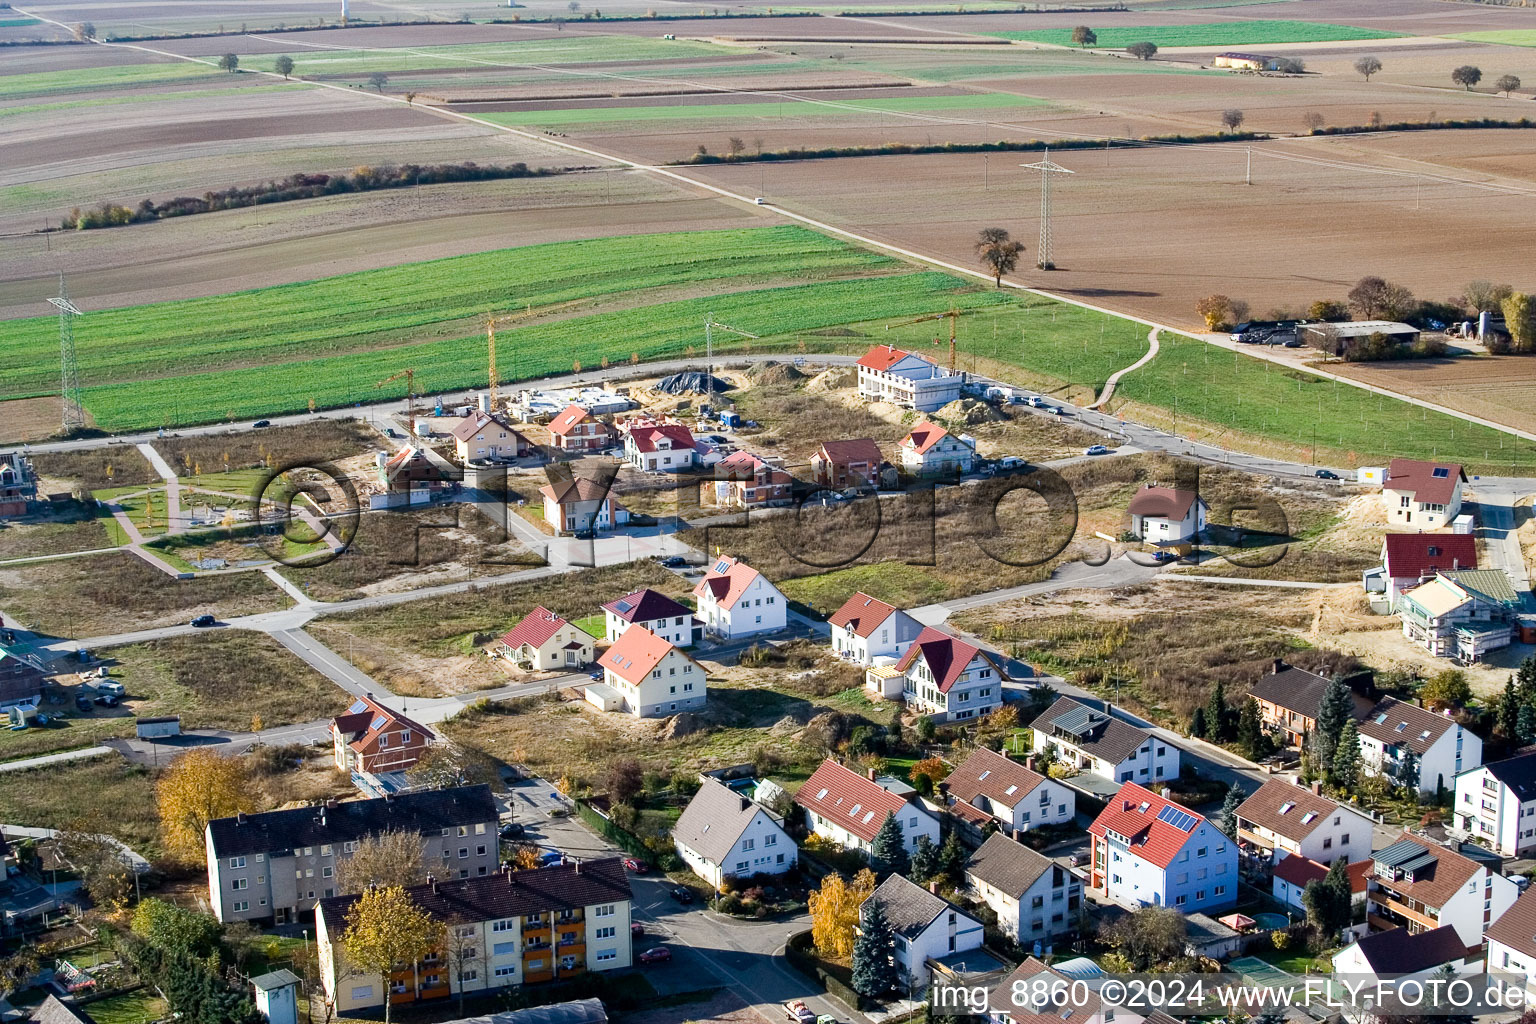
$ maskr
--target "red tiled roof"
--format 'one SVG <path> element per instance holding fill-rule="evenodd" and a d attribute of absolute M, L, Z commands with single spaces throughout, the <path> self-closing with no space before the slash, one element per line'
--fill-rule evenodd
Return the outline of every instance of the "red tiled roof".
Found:
<path fill-rule="evenodd" d="M 1087 1024 L 1096 1019 L 1102 1019 L 1103 1005 L 1100 996 L 1090 990 L 1080 1002 L 1069 999 L 1057 1001 L 1055 993 L 1069 991 L 1072 980 L 1030 956 L 1000 983 L 990 990 L 987 997 L 992 1019 L 1005 1019 L 1012 1024 Z M 1041 977 L 1038 988 L 1032 986 L 1031 979 Z M 1154 1016 L 1148 1015 L 1147 1021 L 1152 1021 Z"/>
<path fill-rule="evenodd" d="M 957 678 L 978 655 L 992 663 L 1002 677 L 1002 669 L 987 651 L 926 625 L 895 667 L 904 673 L 919 656 L 923 658 L 934 678 L 936 687 L 946 694 Z"/>
<path fill-rule="evenodd" d="M 877 467 L 882 460 L 880 449 L 874 440 L 867 438 L 852 439 L 827 441 L 822 443 L 819 454 L 828 462 L 839 465 L 865 463 Z"/>
<path fill-rule="evenodd" d="M 550 423 L 548 428 L 553 435 L 564 436 L 590 416 L 589 410 L 582 406 L 572 403 L 553 418 Z"/>
<path fill-rule="evenodd" d="M 928 451 L 948 434 L 947 430 L 929 420 L 924 420 L 912 429 L 912 431 L 899 443 L 904 447 L 912 448 L 917 454 L 923 454 Z"/>
<path fill-rule="evenodd" d="M 657 440 L 662 437 L 670 438 L 674 443 L 675 450 L 692 449 L 695 445 L 695 441 L 687 426 L 679 423 L 651 424 L 632 428 L 629 432 L 637 449 L 642 452 L 657 451 Z"/>
<path fill-rule="evenodd" d="M 908 357 L 911 353 L 897 349 L 887 344 L 874 346 L 862 357 L 858 361 L 857 365 L 881 372 L 889 370 L 891 366 Z"/>
<path fill-rule="evenodd" d="M 569 624 L 566 619 L 539 605 L 529 613 L 510 631 L 503 636 L 501 642 L 507 646 L 515 649 L 527 644 L 536 648 L 548 641 L 560 628 Z"/>
<path fill-rule="evenodd" d="M 856 636 L 867 638 L 896 611 L 895 607 L 859 592 L 848 599 L 828 620 L 829 625 L 836 628 L 851 627 Z"/>
<path fill-rule="evenodd" d="M 540 493 L 558 504 L 564 504 L 576 501 L 586 501 L 597 500 L 608 494 L 599 482 L 583 477 L 574 477 L 570 480 L 544 486 L 540 488 Z"/>
<path fill-rule="evenodd" d="M 671 598 L 649 588 L 636 591 L 621 598 L 603 605 L 604 610 L 612 613 L 626 622 L 644 622 L 680 616 L 692 617 L 692 611 Z"/>
<path fill-rule="evenodd" d="M 1205 819 L 1184 807 L 1166 799 L 1133 782 L 1125 782 L 1089 828 L 1090 833 L 1103 839 L 1107 829 L 1131 839 L 1130 851 L 1136 856 L 1161 868 L 1166 868 Z M 1158 820 L 1159 813 L 1169 805 L 1189 814 L 1197 820 L 1188 833 L 1165 821 Z"/>
<path fill-rule="evenodd" d="M 751 566 L 737 559 L 725 556 L 716 559 L 702 580 L 693 589 L 694 597 L 702 599 L 707 592 L 718 605 L 728 608 L 733 607 L 747 589 L 761 574 Z"/>
<path fill-rule="evenodd" d="M 1412 493 L 1416 502 L 1445 505 L 1451 501 L 1458 481 L 1467 481 L 1461 464 L 1431 462 L 1400 458 L 1394 458 L 1389 464 L 1387 476 L 1383 486 L 1387 489 Z"/>
<path fill-rule="evenodd" d="M 977 747 L 947 778 L 948 794 L 969 804 L 978 794 L 984 795 L 994 802 L 1009 807 L 1015 806 L 1035 791 L 1046 778 L 1023 765 L 985 747 Z"/>
<path fill-rule="evenodd" d="M 1527 888 L 1506 912 L 1485 929 L 1485 937 L 1502 943 L 1519 953 L 1536 957 L 1536 888 Z"/>
<path fill-rule="evenodd" d="M 638 686 L 670 652 L 676 649 L 674 644 L 641 626 L 636 625 L 627 629 L 608 651 L 600 658 L 599 665 L 626 682 Z"/>
<path fill-rule="evenodd" d="M 1299 888 L 1304 888 L 1309 882 L 1322 880 L 1328 872 L 1327 867 L 1313 860 L 1294 854 L 1287 854 L 1273 869 L 1273 876 Z"/>
<path fill-rule="evenodd" d="M 420 736 L 430 739 L 433 734 L 428 728 L 400 713 L 388 708 L 367 696 L 357 697 L 346 713 L 333 719 L 333 729 L 345 736 L 349 736 L 349 746 L 360 750 L 369 743 L 379 734 L 397 725 L 414 731 Z"/>
<path fill-rule="evenodd" d="M 1198 492 L 1146 484 L 1133 498 L 1128 506 L 1130 514 L 1164 518 L 1174 521 L 1181 521 L 1188 517 L 1191 508 L 1198 498 Z"/>
<path fill-rule="evenodd" d="M 889 814 L 901 812 L 908 805 L 906 800 L 888 791 L 875 782 L 844 767 L 831 759 L 826 759 L 796 793 L 795 803 L 814 812 L 867 842 L 871 842 Z"/>
<path fill-rule="evenodd" d="M 790 475 L 782 469 L 749 452 L 737 451 L 718 463 L 716 467 L 716 479 L 729 481 L 756 482 L 761 475 L 767 478 L 762 482 L 769 484 L 790 484 Z"/>
<path fill-rule="evenodd" d="M 1416 579 L 1432 576 L 1438 570 L 1477 569 L 1478 561 L 1475 536 L 1468 534 L 1420 534 L 1387 534 L 1384 544 L 1384 564 L 1388 577 Z"/>

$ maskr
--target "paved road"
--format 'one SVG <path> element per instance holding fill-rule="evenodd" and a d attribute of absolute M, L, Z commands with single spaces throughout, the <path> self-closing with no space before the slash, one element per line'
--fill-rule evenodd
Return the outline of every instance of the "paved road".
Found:
<path fill-rule="evenodd" d="M 1523 591 L 1528 609 L 1536 607 L 1531 595 L 1531 576 L 1516 531 L 1517 522 L 1516 505 L 1536 492 L 1536 480 L 1490 477 L 1474 477 L 1467 488 L 1470 497 L 1476 497 L 1475 510 L 1484 547 L 1491 563 L 1488 567 L 1503 569 L 1515 583 L 1517 590 Z"/>

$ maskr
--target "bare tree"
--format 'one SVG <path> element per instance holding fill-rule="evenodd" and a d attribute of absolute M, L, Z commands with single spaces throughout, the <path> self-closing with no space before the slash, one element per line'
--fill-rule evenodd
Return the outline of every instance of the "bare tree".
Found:
<path fill-rule="evenodd" d="M 1495 91 L 1504 93 L 1507 97 L 1521 87 L 1521 79 L 1517 76 L 1510 74 L 1505 74 L 1498 78 L 1494 84 Z"/>
<path fill-rule="evenodd" d="M 1382 69 L 1382 63 L 1376 56 L 1368 55 L 1355 60 L 1354 68 L 1368 82 L 1373 75 Z"/>
<path fill-rule="evenodd" d="M 603 785 L 613 803 L 631 803 L 643 788 L 644 774 L 643 769 L 638 759 L 632 756 L 618 756 L 609 761 L 603 777 Z"/>
<path fill-rule="evenodd" d="M 1308 131 L 1314 133 L 1322 129 L 1325 123 L 1325 118 L 1320 113 L 1313 111 L 1309 111 L 1303 117 L 1303 121 Z"/>
<path fill-rule="evenodd" d="M 738 157 L 746 150 L 746 143 L 739 137 L 733 136 L 728 139 L 728 154 L 734 157 Z"/>
<path fill-rule="evenodd" d="M 1464 293 L 1463 303 L 1468 312 L 1475 314 L 1484 311 L 1498 310 L 1504 300 L 1514 293 L 1510 284 L 1493 284 L 1486 280 L 1474 280 L 1467 283 Z"/>
<path fill-rule="evenodd" d="M 456 914 L 447 921 L 444 939 L 444 955 L 457 987 L 458 1015 L 462 1017 L 464 1012 L 466 970 L 478 970 L 483 955 L 480 947 L 480 930 L 474 922 Z"/>
<path fill-rule="evenodd" d="M 1482 73 L 1478 67 L 1470 65 L 1463 65 L 1454 69 L 1450 75 L 1454 83 L 1462 85 L 1469 91 L 1481 81 Z"/>
<path fill-rule="evenodd" d="M 372 72 L 368 77 L 368 84 L 381 94 L 384 87 L 388 82 L 388 75 L 380 71 Z"/>
<path fill-rule="evenodd" d="M 980 262 L 993 273 L 996 287 L 1000 288 L 1001 276 L 1014 271 L 1025 248 L 1022 243 L 1012 240 L 1008 231 L 1001 227 L 984 228 L 979 234 L 975 247 Z"/>
<path fill-rule="evenodd" d="M 345 894 L 361 892 L 370 885 L 409 887 L 426 881 L 427 869 L 423 857 L 421 837 L 417 832 L 402 830 L 388 830 L 363 837 L 349 856 L 338 858 L 336 873 L 337 892 Z"/>
<path fill-rule="evenodd" d="M 1379 319 L 1398 320 L 1411 314 L 1417 304 L 1412 294 L 1406 287 L 1388 282 L 1378 276 L 1368 276 L 1359 280 L 1347 297 L 1352 310 L 1357 317 L 1363 320 Z"/>
<path fill-rule="evenodd" d="M 1221 118 L 1222 123 L 1226 130 L 1230 132 L 1236 132 L 1245 121 L 1245 115 L 1243 111 L 1239 109 L 1234 108 L 1223 111 Z"/>

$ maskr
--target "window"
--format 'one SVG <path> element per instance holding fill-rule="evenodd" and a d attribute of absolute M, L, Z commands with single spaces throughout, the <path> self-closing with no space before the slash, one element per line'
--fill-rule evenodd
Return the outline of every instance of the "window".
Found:
<path fill-rule="evenodd" d="M 612 926 L 596 928 L 594 932 L 594 937 L 598 939 L 611 938 L 615 936 L 617 930 Z"/>
<path fill-rule="evenodd" d="M 468 856 L 468 847 L 463 847 L 459 849 L 458 855 L 460 859 L 466 859 Z"/>
<path fill-rule="evenodd" d="M 476 847 L 477 855 L 482 856 L 486 854 L 486 845 L 480 845 Z"/>
<path fill-rule="evenodd" d="M 1196 897 L 1197 901 L 1202 901 L 1206 899 L 1206 890 L 1197 890 Z"/>
<path fill-rule="evenodd" d="M 1325 837 L 1323 844 L 1323 849 L 1331 849 L 1333 841 L 1331 837 Z"/>
<path fill-rule="evenodd" d="M 353 987 L 351 991 L 351 997 L 353 1001 L 360 1001 L 364 1002 L 371 1001 L 372 997 L 372 989 L 371 985 Z"/>
<path fill-rule="evenodd" d="M 765 848 L 768 847 L 777 845 L 777 834 L 770 834 L 766 836 L 765 835 L 763 844 Z"/>
<path fill-rule="evenodd" d="M 231 889 L 234 891 L 241 891 L 247 889 L 248 885 L 248 880 L 244 878 L 231 879 Z"/>
<path fill-rule="evenodd" d="M 246 865 L 246 858 L 242 856 L 238 857 L 231 857 L 229 860 L 229 868 L 244 868 Z"/>
<path fill-rule="evenodd" d="M 322 869 L 322 877 L 328 878 L 333 877 L 334 872 L 332 866 L 324 866 Z"/>
<path fill-rule="evenodd" d="M 474 981 L 478 979 L 478 970 L 474 968 L 467 968 L 462 971 L 462 982 Z"/>
<path fill-rule="evenodd" d="M 1350 836 L 1346 833 L 1341 836 L 1340 841 L 1341 845 L 1348 845 L 1350 840 Z"/>
<path fill-rule="evenodd" d="M 597 962 L 606 962 L 616 960 L 616 950 L 612 949 L 604 949 L 596 952 L 594 959 Z"/>
<path fill-rule="evenodd" d="M 239 913 L 248 911 L 249 907 L 248 901 L 238 901 L 233 904 L 233 911 Z"/>
<path fill-rule="evenodd" d="M 1186 902 L 1186 896 L 1182 895 L 1178 895 L 1175 900 L 1175 905 L 1180 906 L 1184 905 Z"/>
<path fill-rule="evenodd" d="M 256 881 L 257 885 L 261 885 L 265 884 L 265 875 L 258 875 Z"/>
<path fill-rule="evenodd" d="M 600 905 L 595 908 L 594 913 L 594 917 L 606 917 L 614 915 L 616 905 L 611 904 L 607 905 Z"/>
<path fill-rule="evenodd" d="M 500 932 L 512 930 L 516 927 L 516 920 L 499 920 L 492 923 L 492 932 Z"/>
<path fill-rule="evenodd" d="M 1214 891 L 1215 896 L 1219 897 L 1225 895 L 1225 885 L 1221 886 L 1215 886 Z"/>
<path fill-rule="evenodd" d="M 358 842 L 354 841 L 350 841 L 343 844 L 343 852 L 349 854 L 355 852 L 358 847 Z"/>
<path fill-rule="evenodd" d="M 333 847 L 329 844 L 323 844 L 320 848 L 320 852 L 321 856 L 326 856 L 328 857 L 333 855 Z"/>
<path fill-rule="evenodd" d="M 517 970 L 516 965 L 507 965 L 509 966 L 496 967 L 493 972 L 494 976 L 499 978 L 512 976 L 516 974 Z M 535 961 L 530 963 L 530 970 L 535 962 L 541 965 L 542 961 Z"/>

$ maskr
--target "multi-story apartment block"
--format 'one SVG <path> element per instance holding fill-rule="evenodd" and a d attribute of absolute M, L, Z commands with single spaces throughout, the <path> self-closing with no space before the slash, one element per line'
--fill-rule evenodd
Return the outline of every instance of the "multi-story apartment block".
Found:
<path fill-rule="evenodd" d="M 904 674 L 902 697 L 911 711 L 931 717 L 937 724 L 976 719 L 1002 706 L 1002 682 L 1007 679 L 1000 656 L 931 627 L 924 627 L 893 668 Z"/>
<path fill-rule="evenodd" d="M 1418 792 L 1434 795 L 1443 788 L 1452 788 L 1459 773 L 1482 764 L 1482 739 L 1453 719 L 1388 696 L 1379 702 L 1358 725 L 1363 768 L 1367 773 L 1383 775 L 1404 786 L 1416 775 Z"/>
<path fill-rule="evenodd" d="M 1408 835 L 1375 854 L 1366 897 L 1368 921 L 1374 931 L 1403 927 L 1415 933 L 1452 925 L 1469 953 L 1482 949 L 1487 928 L 1513 904 L 1519 891 L 1511 880 L 1490 871 L 1487 866 L 1454 851 Z"/>
<path fill-rule="evenodd" d="M 868 401 L 878 401 L 930 413 L 961 397 L 965 378 L 960 374 L 954 374 L 915 354 L 884 345 L 871 348 L 858 362 L 858 386 L 860 397 Z"/>
<path fill-rule="evenodd" d="M 1092 825 L 1092 886 L 1123 905 L 1165 905 L 1187 913 L 1223 909 L 1236 903 L 1238 880 L 1236 844 L 1199 815 L 1132 782 L 1126 782 Z"/>
<path fill-rule="evenodd" d="M 1240 849 L 1273 866 L 1292 854 L 1327 866 L 1342 856 L 1350 863 L 1366 859 L 1371 850 L 1374 823 L 1366 815 L 1321 796 L 1320 783 L 1309 789 L 1281 780 L 1271 779 L 1242 803 L 1237 810 L 1237 841 Z"/>
<path fill-rule="evenodd" d="M 526 870 L 499 869 L 487 875 L 452 881 L 435 880 L 406 890 L 414 903 L 445 926 L 443 945 L 414 963 L 398 965 L 387 980 L 389 1003 L 395 1006 L 448 999 L 461 992 L 472 994 L 631 967 L 631 890 L 621 859 L 611 858 Z M 383 1007 L 385 978 L 361 973 L 347 961 L 343 936 L 356 895 L 323 899 L 316 913 L 316 938 L 324 998 L 335 1016 L 348 1017 Z"/>
<path fill-rule="evenodd" d="M 1062 696 L 1032 722 L 1033 749 L 1040 751 L 1049 746 L 1066 762 L 1079 770 L 1116 783 L 1134 782 L 1150 786 L 1179 778 L 1181 771 L 1181 752 L 1179 748 L 1153 735 L 1152 731 L 1134 726 L 1114 716 L 1112 704 L 1100 709 L 1086 699 Z"/>
<path fill-rule="evenodd" d="M 984 747 L 976 747 L 945 780 L 950 812 L 983 827 L 994 820 L 1007 835 L 1027 831 L 1032 827 L 1073 822 L 1075 815 L 1075 792 L 1061 782 L 1045 777 L 1028 766 Z"/>
<path fill-rule="evenodd" d="M 1456 777 L 1452 827 L 1483 844 L 1504 857 L 1521 857 L 1536 848 L 1536 753 L 1530 753 L 1464 770 Z"/>
<path fill-rule="evenodd" d="M 472 878 L 494 873 L 499 863 L 498 812 L 488 785 L 476 785 L 266 812 L 212 820 L 204 832 L 211 909 L 220 922 L 271 920 L 278 924 L 290 923 L 325 898 L 337 895 L 336 868 L 363 839 L 391 831 L 415 832 L 422 837 L 424 864 L 440 878 Z"/>
<path fill-rule="evenodd" d="M 1026 949 L 1036 941 L 1049 943 L 1051 938 L 1076 931 L 1082 897 L 1082 879 L 1058 863 L 999 833 L 995 833 L 973 854 L 965 869 L 966 879 L 973 893 L 997 914 L 999 929 Z"/>
<path fill-rule="evenodd" d="M 829 758 L 823 762 L 795 795 L 794 802 L 805 810 L 807 829 L 850 849 L 868 852 L 875 837 L 889 815 L 894 815 L 908 853 L 912 852 L 919 837 L 925 835 L 936 844 L 940 838 L 940 821 L 920 803 L 913 788 L 890 777 L 876 778 L 872 769 L 867 775 L 859 775 Z"/>

